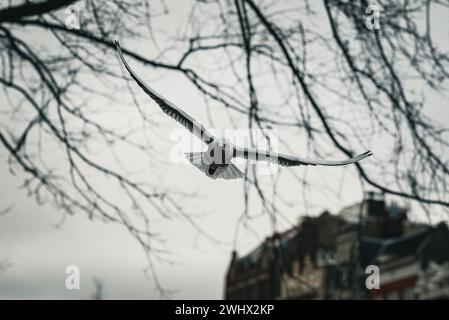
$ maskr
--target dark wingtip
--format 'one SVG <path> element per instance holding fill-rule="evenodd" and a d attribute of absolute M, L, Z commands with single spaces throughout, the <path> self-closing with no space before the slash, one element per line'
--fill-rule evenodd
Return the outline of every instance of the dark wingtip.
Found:
<path fill-rule="evenodd" d="M 369 150 L 361 154 L 360 155 L 361 159 L 363 159 L 373 155 L 373 153 Z"/>

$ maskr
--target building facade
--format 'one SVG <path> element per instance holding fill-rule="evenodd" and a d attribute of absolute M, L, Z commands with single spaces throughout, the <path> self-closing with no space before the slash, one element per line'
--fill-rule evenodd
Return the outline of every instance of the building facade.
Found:
<path fill-rule="evenodd" d="M 233 252 L 226 276 L 224 298 L 229 299 L 425 299 L 448 298 L 445 291 L 449 286 L 449 277 L 445 278 L 444 269 L 449 274 L 449 233 L 447 225 L 443 223 L 434 227 L 426 225 L 413 223 L 407 220 L 407 208 L 401 207 L 393 203 L 387 205 L 382 195 L 369 193 L 363 202 L 345 208 L 336 216 L 326 211 L 317 217 L 306 217 L 296 227 L 268 238 L 247 256 L 239 257 L 237 253 Z M 371 265 L 377 266 L 380 272 L 379 289 L 369 289 L 365 286 L 366 268 Z M 422 279 L 433 278 L 433 287 L 426 286 L 429 282 Z"/>

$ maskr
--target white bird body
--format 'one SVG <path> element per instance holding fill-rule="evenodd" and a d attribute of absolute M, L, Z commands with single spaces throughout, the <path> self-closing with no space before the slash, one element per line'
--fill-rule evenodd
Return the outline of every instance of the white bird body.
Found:
<path fill-rule="evenodd" d="M 234 156 L 234 147 L 228 140 L 220 138 L 216 138 L 213 142 L 208 145 L 207 151 L 203 152 L 195 152 L 186 154 L 187 159 L 195 166 L 205 173 L 209 177 L 214 179 L 218 178 L 229 179 L 234 179 L 243 177 L 244 175 L 231 161 Z"/>
<path fill-rule="evenodd" d="M 200 123 L 169 101 L 164 98 L 140 79 L 130 67 L 125 60 L 119 44 L 116 40 L 116 46 L 121 60 L 127 70 L 131 76 L 142 89 L 146 93 L 154 100 L 165 113 L 174 119 L 202 141 L 207 144 L 208 148 L 206 152 L 195 152 L 187 153 L 186 156 L 193 165 L 202 171 L 209 177 L 213 179 L 221 178 L 226 179 L 244 178 L 244 174 L 233 164 L 231 160 L 236 157 L 260 161 L 267 161 L 276 163 L 282 166 L 316 165 L 331 166 L 340 166 L 355 163 L 371 155 L 370 151 L 358 155 L 349 159 L 338 161 L 332 160 L 308 159 L 275 153 L 274 152 L 236 146 L 226 139 L 214 136 Z"/>
<path fill-rule="evenodd" d="M 216 138 L 213 142 L 209 144 L 205 156 L 205 161 L 209 164 L 215 163 L 216 164 L 230 164 L 231 160 L 233 157 L 233 146 L 228 140 L 220 138 Z"/>

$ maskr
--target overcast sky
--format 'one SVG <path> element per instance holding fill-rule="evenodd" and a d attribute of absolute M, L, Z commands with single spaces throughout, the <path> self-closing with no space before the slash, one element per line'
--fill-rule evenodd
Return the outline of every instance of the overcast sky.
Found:
<path fill-rule="evenodd" d="M 83 213 L 65 217 L 61 225 L 62 214 L 50 204 L 38 206 L 34 199 L 28 197 L 26 190 L 20 188 L 25 176 L 19 173 L 13 177 L 6 166 L 7 155 L 4 149 L 0 149 L 0 204 L 4 207 L 12 205 L 13 210 L 0 218 L 0 260 L 7 259 L 11 265 L 4 273 L 0 273 L 0 299 L 24 298 L 29 299 L 89 299 L 95 290 L 91 279 L 98 278 L 103 282 L 105 299 L 152 299 L 157 297 L 152 281 L 147 279 L 143 271 L 146 265 L 145 255 L 134 239 L 121 226 L 89 220 Z M 223 297 L 223 282 L 233 245 L 237 222 L 243 210 L 242 181 L 213 181 L 189 164 L 169 165 L 161 169 L 147 168 L 142 171 L 142 175 L 166 185 L 176 185 L 178 190 L 197 191 L 201 196 L 188 202 L 189 208 L 204 214 L 195 221 L 204 229 L 222 242 L 216 243 L 206 239 L 186 222 L 174 219 L 169 221 L 157 220 L 157 231 L 165 236 L 174 264 L 155 264 L 159 278 L 164 287 L 174 290 L 173 297 L 183 299 L 219 299 Z M 339 197 L 326 197 L 322 193 L 311 195 L 312 203 L 319 204 L 306 212 L 301 207 L 294 207 L 279 220 L 280 228 L 287 228 L 305 214 L 316 215 L 326 208 L 335 213 L 345 205 L 349 205 L 361 199 L 360 185 L 352 168 L 327 168 L 309 175 L 328 183 L 343 183 Z M 204 108 L 195 107 L 204 104 L 202 97 L 179 75 L 168 73 L 163 78 L 152 82 L 153 87 L 203 122 L 209 124 Z M 251 221 L 252 228 L 258 231 L 257 237 L 245 229 L 240 231 L 236 247 L 241 254 L 247 252 L 265 238 L 272 231 L 268 216 L 258 216 Z M 174 33 L 186 20 L 189 12 L 188 1 L 166 1 L 171 13 L 162 26 L 169 33 Z M 429 115 L 444 123 L 449 123 L 449 113 L 443 99 L 428 95 Z M 65 268 L 69 265 L 79 265 L 81 272 L 81 290 L 67 290 L 65 286 Z M 446 15 L 435 13 L 435 39 L 440 39 L 437 45 L 446 45 L 449 39 Z M 178 128 L 176 123 L 155 114 L 155 119 L 163 121 L 161 132 L 169 136 Z M 122 154 L 123 162 L 136 168 L 143 168 L 148 164 L 140 161 L 131 154 Z M 112 121 L 133 120 L 131 115 L 117 114 L 109 115 Z M 218 114 L 214 121 L 214 128 L 225 128 L 229 126 Z M 383 141 L 374 141 L 371 150 L 381 152 Z M 417 208 L 412 215 L 413 219 L 424 219 Z M 283 189 L 288 190 L 294 183 L 286 178 Z M 270 183 L 270 177 L 261 177 L 261 183 Z M 28 36 L 38 39 L 42 35 L 37 32 Z M 116 190 L 111 191 L 111 196 L 120 197 Z M 155 108 L 154 103 L 148 101 L 148 108 Z M 166 154 L 168 158 L 169 148 L 162 148 Z M 154 79 L 149 70 L 147 78 Z M 167 146 L 167 142 L 161 142 L 161 146 Z M 154 109 L 149 113 L 153 114 L 158 111 Z M 323 25 L 323 32 L 329 28 Z M 139 68 L 139 72 L 146 72 Z M 143 93 L 140 98 L 145 99 Z"/>

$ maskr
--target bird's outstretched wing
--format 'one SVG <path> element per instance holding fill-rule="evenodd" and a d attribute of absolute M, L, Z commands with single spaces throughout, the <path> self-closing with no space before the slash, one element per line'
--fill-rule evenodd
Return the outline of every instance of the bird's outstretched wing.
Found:
<path fill-rule="evenodd" d="M 286 155 L 250 148 L 234 147 L 234 157 L 239 157 L 247 159 L 265 161 L 276 163 L 282 166 L 316 165 L 329 166 L 340 166 L 349 164 L 357 162 L 373 154 L 369 151 L 368 151 L 349 159 L 339 161 L 331 160 L 313 159 L 309 159 Z"/>
<path fill-rule="evenodd" d="M 193 134 L 199 138 L 207 144 L 211 143 L 214 139 L 214 136 L 208 132 L 206 128 L 200 123 L 169 101 L 165 99 L 159 94 L 142 81 L 130 67 L 126 61 L 124 57 L 119 43 L 115 40 L 116 47 L 119 54 L 121 60 L 127 70 L 131 76 L 142 89 L 146 93 L 159 105 L 162 111 L 174 119 L 186 128 Z"/>

